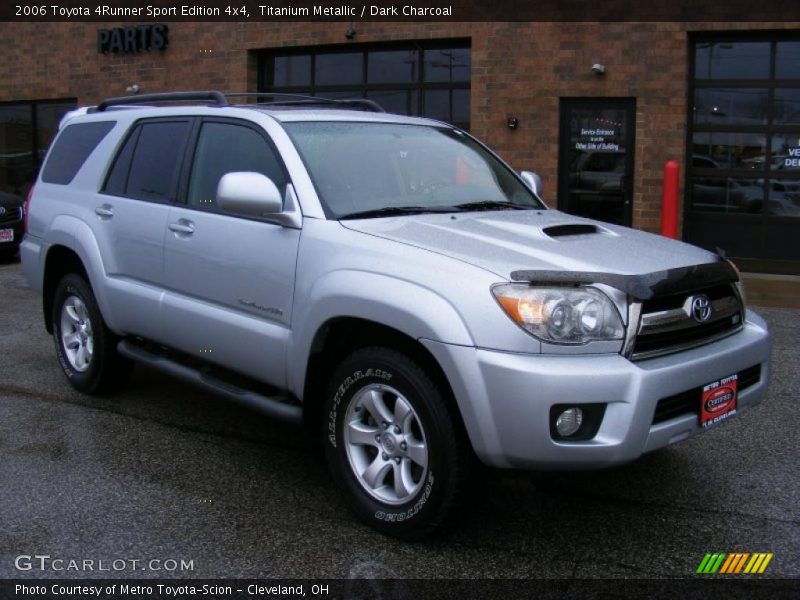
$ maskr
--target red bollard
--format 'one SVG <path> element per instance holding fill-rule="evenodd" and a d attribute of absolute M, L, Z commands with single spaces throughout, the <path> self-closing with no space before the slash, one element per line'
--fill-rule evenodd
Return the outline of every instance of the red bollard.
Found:
<path fill-rule="evenodd" d="M 680 167 L 678 161 L 670 160 L 665 163 L 664 168 L 663 194 L 662 203 L 661 226 L 661 234 L 672 239 L 677 239 L 678 235 L 679 185 L 679 177 Z"/>

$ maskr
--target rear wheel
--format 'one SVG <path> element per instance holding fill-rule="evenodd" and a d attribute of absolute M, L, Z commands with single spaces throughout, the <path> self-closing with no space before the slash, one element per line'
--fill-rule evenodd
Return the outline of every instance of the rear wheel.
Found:
<path fill-rule="evenodd" d="M 334 479 L 355 513 L 370 526 L 386 534 L 405 539 L 420 539 L 433 531 L 445 521 L 455 504 L 466 475 L 468 456 L 443 395 L 431 376 L 418 364 L 403 354 L 388 348 L 374 347 L 356 351 L 341 363 L 326 394 L 325 445 L 327 461 Z"/>
<path fill-rule="evenodd" d="M 116 346 L 119 340 L 108 328 L 103 319 L 90 286 L 84 278 L 76 274 L 66 274 L 58 285 L 54 297 L 52 318 L 56 351 L 61 366 L 69 382 L 75 389 L 88 394 L 98 394 L 114 391 L 124 386 L 128 379 L 132 366 L 130 362 L 118 354 Z"/>

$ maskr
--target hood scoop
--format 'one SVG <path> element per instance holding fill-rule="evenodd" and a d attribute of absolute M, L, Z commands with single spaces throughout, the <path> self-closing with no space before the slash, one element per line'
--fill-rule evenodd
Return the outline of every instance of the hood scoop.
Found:
<path fill-rule="evenodd" d="M 580 223 L 576 224 L 563 224 L 546 227 L 541 231 L 550 237 L 555 239 L 565 237 L 593 234 L 604 233 L 602 229 L 593 224 L 587 224 Z"/>

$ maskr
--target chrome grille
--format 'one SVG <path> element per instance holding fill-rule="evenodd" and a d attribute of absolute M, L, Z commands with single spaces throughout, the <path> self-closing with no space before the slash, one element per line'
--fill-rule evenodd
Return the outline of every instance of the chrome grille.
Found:
<path fill-rule="evenodd" d="M 732 284 L 723 284 L 707 288 L 703 288 L 688 292 L 658 296 L 642 303 L 640 324 L 633 345 L 631 357 L 634 361 L 676 352 L 712 342 L 727 336 L 741 329 L 743 321 L 743 306 Z M 700 322 L 693 315 L 693 303 L 697 298 L 705 296 L 710 303 L 711 313 L 707 320 Z"/>

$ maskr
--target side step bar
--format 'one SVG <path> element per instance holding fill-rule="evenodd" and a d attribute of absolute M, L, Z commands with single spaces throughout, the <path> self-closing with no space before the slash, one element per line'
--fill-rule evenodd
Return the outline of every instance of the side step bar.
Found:
<path fill-rule="evenodd" d="M 297 424 L 302 423 L 302 408 L 282 401 L 280 397 L 270 397 L 233 385 L 222 380 L 159 354 L 150 351 L 126 340 L 121 340 L 118 345 L 118 351 L 124 356 L 132 360 L 149 366 L 190 383 L 217 395 L 221 396 L 276 419 Z"/>

